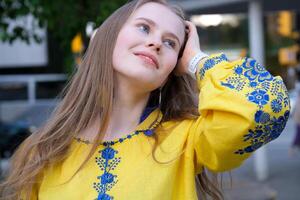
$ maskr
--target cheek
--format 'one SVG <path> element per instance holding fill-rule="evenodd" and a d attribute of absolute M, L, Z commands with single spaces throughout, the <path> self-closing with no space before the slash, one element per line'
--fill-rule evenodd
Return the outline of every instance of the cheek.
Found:
<path fill-rule="evenodd" d="M 165 66 L 166 73 L 169 75 L 175 68 L 177 63 L 178 55 L 176 53 L 172 53 L 167 56 L 166 57 L 164 66 Z"/>
<path fill-rule="evenodd" d="M 131 29 L 127 27 L 123 27 L 119 33 L 117 38 L 116 45 L 117 48 L 121 49 L 125 47 L 129 48 L 129 47 L 133 45 L 136 39 L 135 40 L 136 36 L 135 34 L 134 36 L 134 32 Z"/>
<path fill-rule="evenodd" d="M 117 38 L 116 44 L 113 53 L 113 66 L 117 66 L 122 63 L 123 63 L 121 58 L 125 58 L 130 54 L 129 50 L 134 46 L 137 41 L 136 37 L 131 29 L 126 27 L 123 27 L 120 32 Z"/>
<path fill-rule="evenodd" d="M 126 34 L 125 33 L 127 32 L 121 31 L 118 36 L 117 39 L 115 46 L 115 50 L 113 51 L 119 52 L 117 53 L 121 52 L 122 49 L 126 46 L 127 46 L 130 41 L 130 37 L 126 37 Z"/>
<path fill-rule="evenodd" d="M 123 54 L 125 53 L 124 50 L 128 48 L 127 47 L 129 42 L 128 40 L 131 38 L 124 36 L 124 32 L 122 31 L 121 31 L 118 36 L 117 39 L 114 49 L 113 54 L 113 64 L 114 68 L 120 64 L 120 57 L 126 56 Z"/>
<path fill-rule="evenodd" d="M 163 85 L 167 80 L 167 79 L 171 72 L 175 69 L 177 62 L 178 55 L 175 53 L 170 53 L 172 54 L 168 54 L 164 60 L 165 61 L 163 65 L 164 66 L 162 71 L 163 71 L 161 75 L 160 82 L 159 80 L 159 85 Z"/>

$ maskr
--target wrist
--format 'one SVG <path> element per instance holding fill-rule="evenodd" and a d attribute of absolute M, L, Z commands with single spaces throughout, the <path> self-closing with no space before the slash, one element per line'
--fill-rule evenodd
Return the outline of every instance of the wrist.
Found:
<path fill-rule="evenodd" d="M 194 77 L 195 78 L 197 71 L 198 73 L 199 65 L 202 63 L 208 58 L 208 55 L 201 51 L 198 51 L 191 59 L 188 64 L 188 73 Z"/>

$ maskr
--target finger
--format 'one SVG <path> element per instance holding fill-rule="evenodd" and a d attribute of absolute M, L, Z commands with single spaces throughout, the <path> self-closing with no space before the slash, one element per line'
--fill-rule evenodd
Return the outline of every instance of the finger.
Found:
<path fill-rule="evenodd" d="M 193 44 L 199 43 L 200 46 L 200 43 L 197 29 L 196 25 L 190 21 L 185 21 L 186 25 L 187 27 L 188 25 L 189 32 L 188 34 L 188 38 L 194 39 L 192 40 L 196 43 Z"/>
<path fill-rule="evenodd" d="M 189 21 L 185 21 L 187 27 L 189 31 L 189 33 L 193 33 L 197 32 L 197 28 L 196 27 L 193 23 Z"/>

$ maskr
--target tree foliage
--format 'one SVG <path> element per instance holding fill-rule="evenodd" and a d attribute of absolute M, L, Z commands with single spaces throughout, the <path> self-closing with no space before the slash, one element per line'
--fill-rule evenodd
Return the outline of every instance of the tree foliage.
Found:
<path fill-rule="evenodd" d="M 85 30 L 87 22 L 95 22 L 96 26 L 98 26 L 115 10 L 128 0 L 64 0 L 0 0 L 0 40 L 7 41 L 11 43 L 16 40 L 19 39 L 28 43 L 32 41 L 40 42 L 43 38 L 39 32 L 39 28 L 47 28 L 48 31 L 60 45 L 65 55 L 70 54 L 70 44 L 73 37 L 79 32 L 85 37 Z M 11 26 L 12 22 L 14 22 L 18 21 Z M 36 20 L 29 20 L 33 18 Z"/>

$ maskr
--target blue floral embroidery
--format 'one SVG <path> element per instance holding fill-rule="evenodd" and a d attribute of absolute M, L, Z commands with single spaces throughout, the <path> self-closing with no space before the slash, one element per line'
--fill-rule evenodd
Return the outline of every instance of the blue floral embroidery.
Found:
<path fill-rule="evenodd" d="M 257 82 L 253 81 L 249 83 L 250 88 L 251 87 L 255 87 L 254 88 L 257 86 Z"/>
<path fill-rule="evenodd" d="M 281 101 L 277 100 L 279 99 L 275 99 L 271 101 L 271 105 L 273 112 L 278 113 L 282 110 L 282 106 Z"/>
<path fill-rule="evenodd" d="M 100 181 L 93 183 L 93 188 L 98 192 L 98 196 L 95 200 L 111 200 L 115 198 L 106 192 L 110 191 L 113 186 L 115 186 L 118 181 L 118 177 L 112 172 L 117 166 L 121 162 L 121 157 L 117 157 L 118 151 L 117 151 L 111 147 L 118 143 L 123 143 L 124 141 L 142 133 L 147 136 L 151 137 L 154 133 L 155 128 L 160 124 L 162 118 L 162 114 L 159 117 L 155 119 L 147 129 L 141 130 L 137 130 L 133 133 L 122 138 L 120 138 L 114 141 L 106 141 L 102 143 L 105 148 L 99 151 L 100 156 L 96 157 L 96 162 L 100 169 L 104 173 L 96 178 Z M 156 107 L 147 107 L 144 111 L 140 119 L 140 123 L 144 121 Z M 82 142 L 86 144 L 90 144 L 91 142 L 87 140 L 79 139 L 81 138 L 73 138 L 79 142 Z"/>
<path fill-rule="evenodd" d="M 120 163 L 121 159 L 120 157 L 115 157 L 118 152 L 108 145 L 103 149 L 103 150 L 99 151 L 100 155 L 99 157 L 96 157 L 96 162 L 97 164 L 100 168 L 103 173 L 102 175 L 97 177 L 100 181 L 96 183 L 94 183 L 94 187 L 98 193 L 98 195 L 97 200 L 111 200 L 114 198 L 108 194 L 107 193 L 117 182 L 117 176 L 111 173 L 111 171 L 115 169 L 118 164 Z"/>
<path fill-rule="evenodd" d="M 143 112 L 143 113 L 140 118 L 140 123 L 144 121 L 150 114 L 151 112 L 157 108 L 157 106 L 152 106 L 154 107 L 146 107 Z"/>
<path fill-rule="evenodd" d="M 102 143 L 105 147 L 104 149 L 99 151 L 100 155 L 99 157 L 96 157 L 96 162 L 97 164 L 100 168 L 103 173 L 102 175 L 97 177 L 99 180 L 99 182 L 93 184 L 93 186 L 96 190 L 98 192 L 98 196 L 96 200 L 113 200 L 114 198 L 108 194 L 107 193 L 117 182 L 117 175 L 115 175 L 110 171 L 113 171 L 121 161 L 121 157 L 116 157 L 116 155 L 119 152 L 112 148 L 112 144 L 113 145 L 117 143 L 122 143 L 124 140 L 132 138 L 135 135 L 139 135 L 137 134 L 143 133 L 147 136 L 151 136 L 154 132 L 154 128 L 156 127 L 159 122 L 156 122 L 151 128 L 153 129 L 140 130 L 134 131 L 136 132 L 131 135 L 127 135 L 125 138 L 121 138 L 116 141 L 109 141 Z"/>
<path fill-rule="evenodd" d="M 105 172 L 100 178 L 101 180 L 101 184 L 104 184 L 111 183 L 115 180 L 114 179 L 116 176 L 113 175 L 113 174 Z"/>
<path fill-rule="evenodd" d="M 245 70 L 244 75 L 251 81 L 255 80 L 259 82 L 267 81 L 271 81 L 273 78 L 273 77 L 269 72 L 265 70 L 265 68 L 253 59 L 251 58 L 245 58 L 245 62 L 243 63 L 243 67 Z"/>
<path fill-rule="evenodd" d="M 270 90 L 269 89 L 270 83 L 274 78 L 267 70 L 253 59 L 249 58 L 245 58 L 242 64 L 241 65 L 237 65 L 234 69 L 234 76 L 232 76 L 226 79 L 226 82 L 221 82 L 221 84 L 230 88 L 233 89 L 240 91 L 246 86 L 253 88 L 262 88 L 266 91 Z M 277 87 L 281 87 L 282 83 L 278 83 L 280 84 L 276 84 Z M 247 85 L 245 81 L 245 76 L 246 77 L 248 81 Z"/>
<path fill-rule="evenodd" d="M 256 123 L 255 130 L 250 129 L 248 133 L 244 136 L 244 141 L 250 141 L 250 145 L 242 149 L 237 150 L 235 153 L 238 154 L 250 153 L 254 151 L 263 145 L 273 140 L 279 136 L 283 130 L 285 126 L 289 116 L 289 110 L 285 111 L 284 116 L 280 116 L 279 118 L 273 117 L 271 119 L 269 114 L 260 110 L 258 111 L 257 111 L 255 115 L 255 119 Z"/>
<path fill-rule="evenodd" d="M 256 123 L 260 123 L 264 124 L 268 122 L 270 119 L 270 115 L 268 113 L 264 112 L 261 110 L 260 110 L 256 112 L 255 115 L 255 121 Z"/>
<path fill-rule="evenodd" d="M 110 196 L 106 194 L 99 194 L 98 198 L 96 199 L 99 200 L 111 200 L 112 199 L 111 196 Z"/>
<path fill-rule="evenodd" d="M 249 58 L 245 58 L 242 64 L 234 67 L 233 75 L 226 78 L 226 81 L 222 81 L 221 85 L 237 91 L 241 91 L 246 87 L 252 91 L 246 94 L 248 101 L 255 103 L 257 105 L 258 109 L 254 117 L 256 124 L 254 129 L 249 129 L 243 140 L 248 142 L 251 144 L 234 152 L 238 154 L 250 153 L 279 136 L 283 130 L 285 126 L 289 116 L 290 104 L 287 90 L 281 79 L 274 78 L 268 71 L 254 59 Z M 270 105 L 273 112 L 278 114 L 284 108 L 289 108 L 285 111 L 284 115 L 277 118 L 263 111 L 263 107 Z"/>
<path fill-rule="evenodd" d="M 119 152 L 112 148 L 113 145 L 117 143 L 121 143 L 128 139 L 132 138 L 132 137 L 141 133 L 143 133 L 147 136 L 152 136 L 154 132 L 154 130 L 158 125 L 160 122 L 160 120 L 156 119 L 148 129 L 142 130 L 136 130 L 134 133 L 123 138 L 119 138 L 118 140 L 114 141 L 107 141 L 102 143 L 105 147 L 104 149 L 99 151 L 100 155 L 99 157 L 96 157 L 96 162 L 97 164 L 100 168 L 103 173 L 102 175 L 97 177 L 99 180 L 99 182 L 94 183 L 93 186 L 98 193 L 98 196 L 96 200 L 110 200 L 115 199 L 110 195 L 106 193 L 118 182 L 117 175 L 114 175 L 112 172 L 117 166 L 120 162 L 122 158 L 116 156 Z M 146 119 L 146 117 L 155 109 L 153 108 L 149 108 L 148 110 L 147 108 L 141 118 L 140 122 Z"/>
<path fill-rule="evenodd" d="M 263 90 L 259 89 L 254 91 L 248 95 L 248 100 L 257 104 L 261 107 L 266 104 L 267 104 L 269 100 L 269 96 L 265 90 Z"/>
<path fill-rule="evenodd" d="M 109 160 L 113 158 L 114 158 L 114 157 L 117 152 L 113 149 L 110 147 L 105 148 L 102 152 L 101 157 L 105 159 Z"/>
<path fill-rule="evenodd" d="M 206 60 L 203 66 L 199 71 L 200 77 L 200 79 L 204 79 L 203 78 L 206 72 L 207 71 L 213 67 L 217 64 L 223 61 L 228 61 L 228 60 L 225 54 L 222 54 L 220 55 Z"/>

